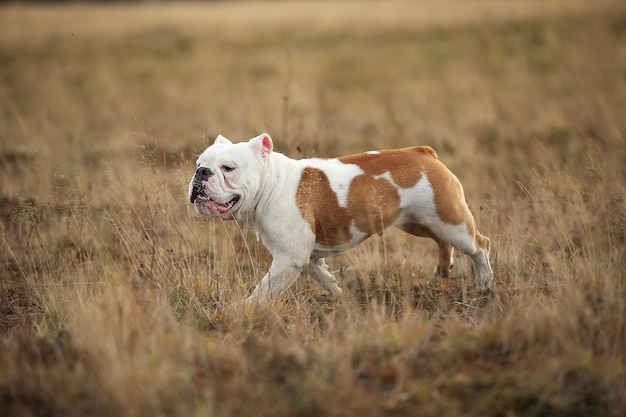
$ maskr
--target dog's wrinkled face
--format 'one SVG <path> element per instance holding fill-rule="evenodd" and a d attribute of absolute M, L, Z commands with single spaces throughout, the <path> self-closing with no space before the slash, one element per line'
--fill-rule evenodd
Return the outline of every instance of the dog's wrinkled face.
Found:
<path fill-rule="evenodd" d="M 246 142 L 234 144 L 223 136 L 219 135 L 213 145 L 209 146 L 199 157 L 196 164 L 196 171 L 189 184 L 189 199 L 196 211 L 200 214 L 225 218 L 237 218 L 239 213 L 248 211 L 254 201 L 259 189 L 264 162 L 271 151 L 272 146 L 271 139 L 265 134 Z"/>

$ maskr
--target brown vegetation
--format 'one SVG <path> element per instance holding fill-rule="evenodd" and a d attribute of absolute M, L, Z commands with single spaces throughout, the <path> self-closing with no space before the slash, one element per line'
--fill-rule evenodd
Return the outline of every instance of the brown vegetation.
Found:
<path fill-rule="evenodd" d="M 626 9 L 621 3 L 564 1 L 347 2 L 296 2 L 89 6 L 3 6 L 0 17 L 0 415 L 398 416 L 620 416 L 626 414 L 626 116 Z M 430 145 L 461 180 L 482 233 L 490 237 L 497 289 L 489 297 L 475 291 L 470 261 L 460 256 L 444 291 L 433 274 L 437 248 L 431 241 L 392 231 L 328 261 L 345 291 L 340 301 L 330 302 L 305 274 L 278 304 L 257 312 L 241 311 L 232 305 L 247 295 L 269 266 L 269 255 L 255 240 L 254 230 L 195 215 L 185 196 L 195 156 L 219 133 L 240 141 L 266 130 L 280 150 L 292 157 L 333 156 L 385 147 Z"/>

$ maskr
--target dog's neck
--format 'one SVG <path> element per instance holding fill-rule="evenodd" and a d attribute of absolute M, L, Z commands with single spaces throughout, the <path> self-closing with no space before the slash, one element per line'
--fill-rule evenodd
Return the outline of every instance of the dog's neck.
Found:
<path fill-rule="evenodd" d="M 241 211 L 237 216 L 237 220 L 253 225 L 257 223 L 257 212 L 267 212 L 271 211 L 270 203 L 275 202 L 276 196 L 282 193 L 287 182 L 290 177 L 297 174 L 295 161 L 278 152 L 271 152 L 265 163 L 261 177 L 258 190 L 251 203 L 245 211 Z"/>

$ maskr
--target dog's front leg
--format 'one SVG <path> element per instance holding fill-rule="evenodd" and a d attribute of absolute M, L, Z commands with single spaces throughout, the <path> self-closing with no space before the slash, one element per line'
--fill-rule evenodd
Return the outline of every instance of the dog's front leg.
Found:
<path fill-rule="evenodd" d="M 308 272 L 319 282 L 322 284 L 326 291 L 331 297 L 335 298 L 339 297 L 342 293 L 341 289 L 338 285 L 336 278 L 328 271 L 328 266 L 325 262 L 323 258 L 316 259 L 312 258 L 308 264 L 307 267 Z"/>
<path fill-rule="evenodd" d="M 270 299 L 279 295 L 287 288 L 294 283 L 304 266 L 303 262 L 293 260 L 289 257 L 275 257 L 268 272 L 254 290 L 252 294 L 248 299 L 249 303 L 264 304 Z"/>

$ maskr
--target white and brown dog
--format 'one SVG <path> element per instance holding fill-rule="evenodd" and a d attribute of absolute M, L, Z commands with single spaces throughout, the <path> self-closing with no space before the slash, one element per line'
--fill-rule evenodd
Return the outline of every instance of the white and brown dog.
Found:
<path fill-rule="evenodd" d="M 373 151 L 331 159 L 316 158 L 295 160 L 274 151 L 270 135 L 263 134 L 248 141 L 234 144 L 221 135 L 199 156 L 195 173 L 189 184 L 189 198 L 197 213 L 256 224 L 260 238 L 272 254 L 273 260 L 269 271 L 253 291 L 249 301 L 262 302 L 280 293 L 294 282 L 304 267 L 333 296 L 339 296 L 342 291 L 322 258 L 347 250 L 392 225 L 414 235 L 432 238 L 439 246 L 438 273 L 444 277 L 448 275 L 454 247 L 473 259 L 477 288 L 484 289 L 492 286 L 492 272 L 489 260 L 490 240 L 479 233 L 474 219 L 466 203 L 462 186 L 458 180 L 438 158 L 434 150 L 426 145 L 402 149 Z"/>

